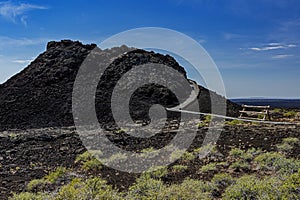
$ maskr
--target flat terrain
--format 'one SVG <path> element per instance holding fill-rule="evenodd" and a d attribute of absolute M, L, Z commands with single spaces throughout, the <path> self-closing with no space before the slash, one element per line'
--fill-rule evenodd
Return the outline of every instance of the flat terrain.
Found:
<path fill-rule="evenodd" d="M 48 128 L 24 130 L 15 130 L 1 131 L 0 136 L 0 199 L 6 199 L 14 193 L 19 193 L 27 190 L 27 185 L 31 180 L 41 178 L 50 172 L 55 170 L 59 166 L 65 167 L 73 170 L 77 176 L 92 173 L 81 170 L 80 165 L 75 161 L 76 157 L 86 151 L 73 127 L 67 127 L 65 128 Z M 221 135 L 216 145 L 218 154 L 214 159 L 224 162 L 227 162 L 229 151 L 234 148 L 247 149 L 255 148 L 264 151 L 275 151 L 284 138 L 296 138 L 300 139 L 300 132 L 299 125 L 280 125 L 244 124 L 228 124 L 224 127 Z M 200 173 L 198 172 L 201 167 L 211 162 L 211 158 L 200 159 L 196 156 L 187 162 L 181 159 L 174 164 L 186 165 L 187 169 L 180 172 L 170 173 L 162 179 L 168 183 L 178 183 L 188 177 L 195 179 L 208 180 L 212 179 L 213 173 Z M 120 172 L 104 167 L 93 172 L 101 177 L 121 191 L 126 191 L 134 182 L 139 175 Z M 200 125 L 197 134 L 189 150 L 190 153 L 202 146 L 203 139 L 208 129 L 207 125 Z M 172 137 L 173 133 L 169 132 L 151 140 L 151 147 L 155 148 L 165 140 Z M 252 170 L 236 170 L 230 171 L 228 167 L 224 166 L 218 170 L 231 173 L 235 176 L 239 176 L 246 173 L 256 173 Z M 132 149 L 132 143 L 125 140 L 120 132 L 114 141 L 118 144 L 122 144 L 128 150 Z M 300 159 L 300 147 L 298 143 L 286 156 Z M 64 183 L 55 184 L 48 188 L 50 191 L 55 189 L 66 182 L 71 181 L 66 179 Z M 149 144 L 143 143 L 137 143 L 140 149 L 149 148 Z M 212 128 L 218 129 L 218 126 Z"/>

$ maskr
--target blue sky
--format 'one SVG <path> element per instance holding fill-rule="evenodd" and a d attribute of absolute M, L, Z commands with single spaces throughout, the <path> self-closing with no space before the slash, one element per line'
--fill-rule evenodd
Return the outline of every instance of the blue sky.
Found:
<path fill-rule="evenodd" d="M 131 0 L 125 1 L 105 0 L 71 0 L 60 1 L 56 0 L 32 1 L 0 1 L 0 83 L 27 66 L 32 59 L 45 50 L 46 43 L 50 40 L 72 39 L 81 41 L 85 43 L 99 43 L 110 36 L 129 29 L 144 27 L 162 27 L 172 29 L 184 33 L 199 42 L 211 56 L 220 70 L 225 86 L 227 97 L 263 97 L 300 98 L 300 1 L 294 0 Z"/>

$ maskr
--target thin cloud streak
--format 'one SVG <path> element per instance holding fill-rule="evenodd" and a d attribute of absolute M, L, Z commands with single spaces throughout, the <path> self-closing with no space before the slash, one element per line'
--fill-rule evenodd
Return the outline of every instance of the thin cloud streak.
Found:
<path fill-rule="evenodd" d="M 271 58 L 275 59 L 283 59 L 294 56 L 295 55 L 287 54 L 279 54 L 281 55 L 276 55 Z"/>
<path fill-rule="evenodd" d="M 15 39 L 17 38 L 12 38 L 4 36 L 0 36 L 0 49 L 1 47 L 14 46 L 25 46 L 38 45 L 47 43 L 51 39 L 43 38 L 21 38 Z"/>
<path fill-rule="evenodd" d="M 269 43 L 268 45 L 261 47 L 255 47 L 247 48 L 254 51 L 264 51 L 275 50 L 282 49 L 293 48 L 297 46 L 298 45 L 293 44 L 289 44 L 273 43 Z"/>
<path fill-rule="evenodd" d="M 15 23 L 16 23 L 17 20 L 20 20 L 21 23 L 26 26 L 27 25 L 27 21 L 26 20 L 27 16 L 25 15 L 24 14 L 29 11 L 36 10 L 41 10 L 48 9 L 47 7 L 43 6 L 25 3 L 13 4 L 12 2 L 8 1 L 6 2 L 0 2 L 0 16 L 1 16 L 6 19 Z"/>
<path fill-rule="evenodd" d="M 33 59 L 22 59 L 24 60 L 20 59 L 18 60 L 13 60 L 12 62 L 20 64 L 27 64 L 33 61 Z"/>

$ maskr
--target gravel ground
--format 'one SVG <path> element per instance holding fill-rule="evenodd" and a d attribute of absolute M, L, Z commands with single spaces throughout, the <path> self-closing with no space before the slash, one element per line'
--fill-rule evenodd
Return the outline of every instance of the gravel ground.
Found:
<path fill-rule="evenodd" d="M 12 192 L 20 192 L 25 190 L 27 184 L 30 180 L 42 177 L 50 171 L 52 171 L 58 166 L 71 167 L 76 168 L 74 161 L 77 155 L 80 154 L 86 150 L 77 134 L 74 127 L 67 127 L 65 128 L 48 128 L 24 130 L 12 130 L 0 132 L 0 199 L 6 199 L 10 196 Z M 243 125 L 225 126 L 217 143 L 217 147 L 222 154 L 226 155 L 232 147 L 239 147 L 245 149 L 253 147 L 258 147 L 264 150 L 269 151 L 275 150 L 275 145 L 281 142 L 283 138 L 292 137 L 300 138 L 299 126 L 259 125 L 249 125 L 245 124 Z M 109 139 L 118 145 L 122 145 L 124 149 L 131 150 L 146 148 L 150 146 L 156 147 L 160 147 L 163 142 L 172 139 L 174 132 L 169 131 L 152 138 L 145 142 L 134 142 L 134 138 L 129 137 L 122 133 L 117 135 L 111 134 Z M 119 172 L 104 167 L 101 173 L 110 183 L 118 187 L 127 188 L 134 180 L 137 175 Z M 209 127 L 203 127 L 198 130 L 196 137 L 191 145 L 190 150 L 201 146 L 204 137 Z M 166 181 L 172 182 L 188 176 L 198 178 L 193 173 L 193 169 L 173 177 Z M 289 156 L 300 159 L 300 148 L 298 145 Z M 201 160 L 193 163 L 195 169 L 201 165 Z"/>

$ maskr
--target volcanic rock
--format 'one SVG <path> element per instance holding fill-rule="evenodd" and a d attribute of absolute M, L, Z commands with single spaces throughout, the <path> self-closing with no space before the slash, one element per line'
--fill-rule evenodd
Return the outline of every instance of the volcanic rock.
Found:
<path fill-rule="evenodd" d="M 115 58 L 109 66 L 101 78 L 98 84 L 95 103 L 98 120 L 102 124 L 114 124 L 110 106 L 110 98 L 115 85 L 121 77 L 133 67 L 149 63 L 154 63 L 163 64 L 171 67 L 187 78 L 185 69 L 177 63 L 175 59 L 168 55 L 164 55 L 139 49 L 135 49 L 124 46 L 103 50 L 100 49 L 94 44 L 85 45 L 77 41 L 63 40 L 58 42 L 52 41 L 47 44 L 47 48 L 45 52 L 41 54 L 23 70 L 9 79 L 9 80 L 0 86 L 0 129 L 24 129 L 31 128 L 52 127 L 73 126 L 74 122 L 72 112 L 72 95 L 74 82 L 80 66 L 91 51 L 96 48 L 100 53 L 105 54 L 110 58 Z M 155 84 L 151 84 L 140 88 L 133 94 L 130 104 L 130 113 L 133 119 L 149 120 L 148 112 L 152 104 L 159 104 L 169 107 L 178 105 L 178 100 L 169 89 Z M 211 95 L 215 96 L 220 102 L 224 102 L 225 98 L 216 94 L 203 87 L 200 86 L 200 93 L 198 97 L 200 111 L 207 112 L 211 112 L 211 103 L 210 99 Z M 227 111 L 229 115 L 236 115 L 238 111 L 239 106 L 227 100 Z M 169 113 L 168 117 L 175 117 L 178 115 Z M 119 57 L 117 52 L 127 52 Z M 191 91 L 184 91 L 188 94 Z"/>

